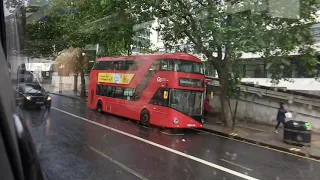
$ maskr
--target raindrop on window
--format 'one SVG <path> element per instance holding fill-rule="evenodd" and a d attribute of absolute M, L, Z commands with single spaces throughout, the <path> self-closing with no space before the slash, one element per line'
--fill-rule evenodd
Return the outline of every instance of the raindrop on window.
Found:
<path fill-rule="evenodd" d="M 213 171 L 213 175 L 216 176 L 217 174 L 217 172 L 215 171 Z"/>
<path fill-rule="evenodd" d="M 291 95 L 287 98 L 290 100 L 294 100 L 294 97 L 295 96 Z"/>
<path fill-rule="evenodd" d="M 235 157 L 237 157 L 237 154 L 235 153 L 232 155 Z"/>
<path fill-rule="evenodd" d="M 267 71 L 272 65 L 272 63 L 268 63 L 266 67 Z"/>

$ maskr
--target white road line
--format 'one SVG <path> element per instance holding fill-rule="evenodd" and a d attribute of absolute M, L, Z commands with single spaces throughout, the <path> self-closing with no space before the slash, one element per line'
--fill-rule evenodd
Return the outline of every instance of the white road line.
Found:
<path fill-rule="evenodd" d="M 146 126 L 142 126 L 142 127 L 147 129 L 151 129 L 151 128 Z"/>
<path fill-rule="evenodd" d="M 246 167 L 235 163 L 230 161 L 228 161 L 224 159 L 220 159 L 220 160 L 225 162 L 239 167 L 245 169 L 249 171 L 254 171 L 251 169 Z"/>
<path fill-rule="evenodd" d="M 96 125 L 110 130 L 118 133 L 132 138 L 146 143 L 148 144 L 162 149 L 173 153 L 184 157 L 198 162 L 206 165 L 211 167 L 225 172 L 248 180 L 259 180 L 256 178 L 254 178 L 244 174 L 238 172 L 221 166 L 207 161 L 193 156 L 187 154 L 156 143 L 142 138 L 125 132 L 119 130 L 90 120 L 82 117 L 63 110 L 53 107 L 51 108 L 64 113 L 82 120 Z"/>
<path fill-rule="evenodd" d="M 120 167 L 124 169 L 130 173 L 134 175 L 142 180 L 148 180 L 148 179 L 135 171 L 121 163 L 108 156 L 102 152 L 98 150 L 93 147 L 89 146 L 90 149 L 103 157 L 114 163 Z"/>
<path fill-rule="evenodd" d="M 197 133 L 200 134 L 207 134 L 209 133 L 199 132 L 201 133 Z"/>
<path fill-rule="evenodd" d="M 192 130 L 198 131 L 204 134 L 209 134 L 211 133 L 198 129 L 194 129 Z"/>
<path fill-rule="evenodd" d="M 185 134 L 173 134 L 162 131 L 160 131 L 161 133 L 171 136 L 175 136 L 173 135 L 179 136 L 183 136 Z"/>

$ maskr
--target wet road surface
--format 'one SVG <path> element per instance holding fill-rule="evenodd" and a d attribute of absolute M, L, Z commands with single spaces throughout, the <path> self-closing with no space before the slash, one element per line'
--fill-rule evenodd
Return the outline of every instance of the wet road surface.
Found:
<path fill-rule="evenodd" d="M 41 110 L 23 110 L 22 113 L 33 137 L 43 170 L 49 180 L 70 179 L 107 179 L 114 180 L 119 179 L 129 180 L 133 179 L 166 180 L 206 180 L 217 179 L 221 180 L 238 179 L 268 179 L 282 180 L 305 179 L 316 180 L 320 179 L 320 163 L 315 161 L 268 149 L 193 130 L 181 131 L 174 133 L 157 128 L 149 128 L 140 126 L 133 121 L 104 114 L 102 115 L 88 109 L 85 102 L 63 97 L 52 95 L 53 102 L 51 111 Z"/>

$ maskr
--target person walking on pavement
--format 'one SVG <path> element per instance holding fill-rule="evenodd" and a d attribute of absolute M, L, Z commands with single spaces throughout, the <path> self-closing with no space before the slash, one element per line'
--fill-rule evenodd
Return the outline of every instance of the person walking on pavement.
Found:
<path fill-rule="evenodd" d="M 278 130 L 277 130 L 280 124 L 282 123 L 284 126 L 286 114 L 285 116 L 286 112 L 287 114 L 287 109 L 286 111 L 284 104 L 285 106 L 285 104 L 281 102 L 280 105 L 279 110 L 278 108 L 277 119 L 277 124 L 275 128 L 275 133 L 278 133 Z"/>

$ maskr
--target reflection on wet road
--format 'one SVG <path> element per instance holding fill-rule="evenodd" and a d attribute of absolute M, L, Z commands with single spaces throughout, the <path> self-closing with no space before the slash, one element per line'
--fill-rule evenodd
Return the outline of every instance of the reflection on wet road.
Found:
<path fill-rule="evenodd" d="M 85 102 L 53 95 L 53 107 L 50 112 L 34 110 L 22 111 L 26 122 L 31 131 L 43 170 L 49 179 L 126 179 L 148 179 L 152 180 L 173 179 L 191 180 L 222 179 L 308 179 L 320 180 L 320 163 L 313 161 L 247 144 L 192 130 L 186 130 L 173 133 L 159 128 L 142 127 L 133 121 L 108 115 L 102 115 L 87 109 Z"/>

